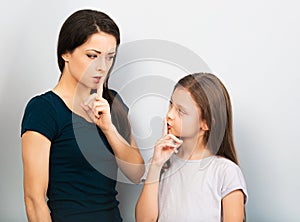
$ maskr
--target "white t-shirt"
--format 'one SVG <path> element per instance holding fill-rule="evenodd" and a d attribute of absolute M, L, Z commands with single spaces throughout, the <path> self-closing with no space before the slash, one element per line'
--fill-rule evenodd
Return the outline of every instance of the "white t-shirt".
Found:
<path fill-rule="evenodd" d="M 201 160 L 184 160 L 179 158 L 174 154 L 170 159 L 171 165 L 169 169 L 165 172 L 162 175 L 159 188 L 159 211 L 158 222 L 192 222 L 196 221 L 211 222 L 221 221 L 221 199 L 234 190 L 241 189 L 245 196 L 245 202 L 246 202 L 248 194 L 247 195 L 246 184 L 243 175 L 239 167 L 234 163 L 226 158 L 215 156 L 208 157 Z"/>

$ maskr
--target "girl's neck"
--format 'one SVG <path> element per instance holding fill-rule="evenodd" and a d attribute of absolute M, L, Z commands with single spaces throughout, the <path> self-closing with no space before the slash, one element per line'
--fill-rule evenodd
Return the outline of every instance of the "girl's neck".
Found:
<path fill-rule="evenodd" d="M 207 157 L 212 155 L 208 148 L 207 148 L 203 142 L 203 137 L 196 137 L 194 138 L 185 138 L 183 139 L 183 143 L 179 149 L 177 156 L 183 159 L 192 160 L 199 160 Z"/>

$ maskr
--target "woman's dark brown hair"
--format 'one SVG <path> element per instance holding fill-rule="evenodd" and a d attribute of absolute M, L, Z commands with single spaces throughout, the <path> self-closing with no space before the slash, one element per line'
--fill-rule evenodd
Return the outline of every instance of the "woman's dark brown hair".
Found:
<path fill-rule="evenodd" d="M 75 12 L 67 18 L 62 27 L 59 34 L 57 49 L 57 53 L 58 65 L 61 72 L 64 70 L 65 62 L 62 57 L 64 53 L 68 52 L 72 53 L 77 47 L 85 43 L 91 35 L 96 33 L 103 32 L 111 35 L 115 37 L 117 46 L 120 44 L 120 34 L 119 29 L 115 22 L 106 14 L 102 12 L 94 10 L 87 9 L 83 9 Z M 108 89 L 108 84 L 110 73 L 110 71 L 107 75 L 106 80 L 103 87 L 103 96 L 109 103 L 111 107 L 112 120 L 121 135 L 130 143 L 131 137 L 131 129 L 129 121 L 127 117 L 127 109 L 116 96 L 117 94 L 112 91 Z"/>

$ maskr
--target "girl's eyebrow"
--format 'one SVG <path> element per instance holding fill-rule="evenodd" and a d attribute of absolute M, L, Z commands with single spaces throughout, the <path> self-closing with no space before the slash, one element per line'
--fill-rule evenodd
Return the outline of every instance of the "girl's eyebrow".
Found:
<path fill-rule="evenodd" d="M 182 109 L 184 110 L 188 109 L 186 107 L 179 104 L 179 106 L 177 103 L 177 107 Z"/>
<path fill-rule="evenodd" d="M 172 98 L 170 99 L 170 103 L 172 103 L 175 107 L 185 109 L 183 110 L 187 110 L 188 109 L 184 106 L 179 104 L 174 104 L 174 102 Z"/>

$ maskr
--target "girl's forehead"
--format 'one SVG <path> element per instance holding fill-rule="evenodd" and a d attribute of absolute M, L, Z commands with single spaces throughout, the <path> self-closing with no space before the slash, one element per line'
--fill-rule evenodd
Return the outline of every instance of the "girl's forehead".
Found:
<path fill-rule="evenodd" d="M 173 93 L 172 96 L 173 99 L 185 99 L 184 102 L 185 100 L 189 101 L 193 100 L 189 91 L 183 87 L 180 86 L 176 88 Z"/>
<path fill-rule="evenodd" d="M 195 102 L 190 93 L 188 90 L 182 87 L 177 87 L 174 91 L 171 98 L 174 105 L 181 106 L 189 109 L 193 109 L 197 108 L 196 102 Z"/>

